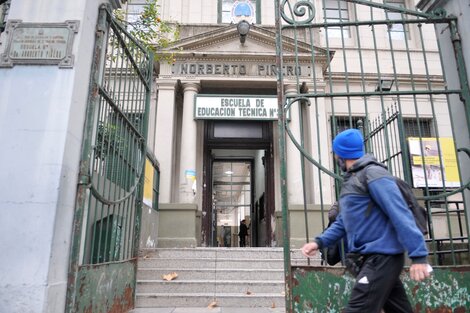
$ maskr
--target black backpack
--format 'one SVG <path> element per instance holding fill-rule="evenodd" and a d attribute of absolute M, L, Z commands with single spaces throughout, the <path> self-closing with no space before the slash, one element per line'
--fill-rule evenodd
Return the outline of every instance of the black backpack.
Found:
<path fill-rule="evenodd" d="M 412 189 L 408 183 L 400 178 L 393 175 L 394 180 L 400 191 L 405 201 L 413 215 L 415 221 L 417 226 L 424 236 L 428 234 L 428 224 L 427 213 L 425 209 L 419 203 L 414 194 Z M 372 208 L 374 204 L 373 199 L 369 204 L 366 212 L 366 216 L 369 215 Z M 361 183 L 367 188 L 367 184 L 365 180 L 366 179 L 365 170 L 363 171 L 365 175 L 362 175 Z"/>
<path fill-rule="evenodd" d="M 342 260 L 341 253 L 341 240 L 340 240 L 331 246 L 326 248 L 326 260 L 327 264 L 331 265 L 335 265 L 341 261 Z M 336 218 L 339 213 L 339 204 L 336 202 L 329 210 L 328 215 L 329 217 L 329 221 L 328 225 L 326 229 L 332 225 L 336 219 Z M 325 259 L 325 258 L 322 254 L 322 258 Z"/>
<path fill-rule="evenodd" d="M 409 184 L 405 181 L 397 177 L 394 177 L 396 183 L 404 199 L 412 213 L 415 220 L 416 224 L 419 229 L 424 235 L 428 235 L 428 225 L 427 214 L 426 209 L 421 206 L 415 196 L 412 189 Z"/>

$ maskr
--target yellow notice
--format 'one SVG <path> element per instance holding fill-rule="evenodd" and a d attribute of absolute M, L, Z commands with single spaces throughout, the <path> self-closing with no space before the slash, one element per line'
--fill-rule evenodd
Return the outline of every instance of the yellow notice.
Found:
<path fill-rule="evenodd" d="M 417 155 L 413 156 L 413 164 L 416 165 L 422 165 L 423 163 L 423 158 L 426 165 L 433 165 L 440 166 L 440 158 L 437 156 L 415 156 Z"/>
<path fill-rule="evenodd" d="M 153 186 L 154 168 L 152 164 L 149 159 L 146 159 L 145 170 L 144 187 L 144 191 L 143 200 L 144 204 L 150 207 L 152 207 L 153 192 Z"/>
<path fill-rule="evenodd" d="M 454 141 L 450 138 L 442 138 L 441 137 L 439 141 L 442 149 L 443 160 L 445 171 L 446 177 L 446 181 L 453 182 L 460 182 L 460 177 L 459 177 L 457 161 L 455 151 Z"/>
<path fill-rule="evenodd" d="M 452 138 L 439 138 L 439 140 L 433 137 L 423 138 L 422 139 L 410 137 L 408 140 L 412 163 L 413 183 L 414 187 L 443 187 L 443 181 L 447 187 L 460 187 L 460 182 L 457 160 L 455 150 L 454 142 Z"/>

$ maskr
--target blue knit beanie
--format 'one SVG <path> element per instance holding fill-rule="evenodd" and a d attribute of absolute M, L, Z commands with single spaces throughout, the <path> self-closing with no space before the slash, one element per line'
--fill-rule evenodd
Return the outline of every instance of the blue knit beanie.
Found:
<path fill-rule="evenodd" d="M 344 159 L 357 159 L 363 156 L 364 152 L 363 137 L 360 131 L 356 129 L 347 129 L 337 135 L 333 141 L 333 150 L 335 154 Z"/>

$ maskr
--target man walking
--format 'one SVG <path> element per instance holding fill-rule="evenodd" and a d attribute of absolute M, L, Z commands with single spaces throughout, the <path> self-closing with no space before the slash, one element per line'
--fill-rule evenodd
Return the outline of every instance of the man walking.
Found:
<path fill-rule="evenodd" d="M 346 261 L 348 270 L 356 276 L 356 282 L 353 288 L 349 302 L 344 312 L 349 313 L 357 312 L 378 313 L 383 309 L 387 313 L 413 313 L 412 308 L 399 277 L 404 265 L 404 251 L 411 260 L 410 275 L 413 280 L 420 281 L 429 276 L 427 260 L 428 254 L 423 235 L 416 225 L 415 220 L 393 178 L 384 165 L 380 163 L 372 156 L 364 154 L 363 139 L 361 132 L 355 129 L 349 129 L 337 135 L 333 142 L 333 149 L 337 163 L 345 173 L 339 200 L 340 214 L 333 224 L 312 242 L 304 245 L 301 253 L 310 258 L 320 249 L 330 246 L 347 235 L 347 246 L 349 253 Z"/>
<path fill-rule="evenodd" d="M 239 230 L 238 237 L 239 235 L 239 246 L 241 247 L 245 247 L 246 245 L 246 238 L 248 234 L 248 228 L 246 224 L 246 220 L 244 218 L 242 221 L 241 219 Z"/>

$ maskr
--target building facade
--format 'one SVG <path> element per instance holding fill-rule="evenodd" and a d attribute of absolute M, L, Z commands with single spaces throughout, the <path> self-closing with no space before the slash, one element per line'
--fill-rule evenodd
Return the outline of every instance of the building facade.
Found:
<path fill-rule="evenodd" d="M 446 5 L 467 15 L 465 1 L 420 1 L 420 8 L 428 13 L 415 11 L 416 0 L 360 1 L 279 1 L 283 9 L 274 7 L 277 1 L 251 0 L 159 0 L 160 19 L 174 23 L 180 37 L 168 48 L 157 47 L 160 53 L 172 55 L 173 62 L 155 62 L 152 80 L 150 55 L 112 17 L 112 9 L 121 6 L 130 19 L 141 13 L 146 1 L 106 1 L 12 0 L 0 2 L 0 140 L 3 144 L 0 186 L 0 245 L 7 255 L 0 260 L 0 312 L 54 312 L 127 311 L 134 306 L 135 281 L 139 248 L 172 247 L 239 247 L 239 227 L 242 220 L 250 227 L 245 245 L 253 247 L 280 246 L 288 241 L 295 249 L 326 226 L 327 210 L 336 198 L 341 182 L 331 154 L 331 140 L 338 131 L 354 126 L 364 131 L 366 149 L 388 165 L 393 173 L 407 179 L 424 199 L 431 219 L 429 238 L 433 264 L 468 264 L 469 193 L 468 76 L 454 63 L 468 64 L 467 18 L 454 18 L 450 28 L 447 20 L 433 10 Z M 278 114 L 286 120 L 279 128 Z M 463 52 L 463 57 L 455 56 L 453 51 Z"/>
<path fill-rule="evenodd" d="M 305 240 L 305 207 L 312 232 L 320 232 L 325 226 L 324 213 L 335 200 L 339 184 L 325 170 L 335 171 L 331 148 L 331 140 L 338 131 L 348 127 L 363 128 L 365 135 L 381 133 L 382 139 L 369 139 L 368 150 L 390 166 L 395 174 L 415 181 L 414 187 L 425 187 L 417 181 L 426 179 L 420 173 L 408 174 L 404 164 L 412 138 L 451 138 L 454 131 L 446 95 L 432 91 L 446 88 L 433 24 L 413 22 L 415 16 L 402 13 L 415 11 L 416 2 L 405 0 L 385 1 L 375 8 L 341 1 L 309 1 L 313 28 L 284 28 L 280 42 L 276 43 L 275 11 L 274 3 L 269 1 L 221 1 L 159 1 L 162 19 L 175 22 L 178 28 L 180 37 L 171 48 L 163 51 L 174 55 L 173 63 L 160 63 L 156 80 L 158 98 L 154 130 L 155 138 L 153 149 L 161 167 L 159 222 L 158 238 L 151 242 L 162 247 L 185 246 L 223 246 L 222 226 L 231 226 L 231 246 L 237 246 L 238 225 L 242 219 L 250 220 L 250 246 L 277 246 L 282 244 L 281 224 L 280 153 L 276 100 L 279 77 L 276 68 L 280 44 L 282 52 L 282 91 L 289 100 L 305 93 L 307 101 L 294 103 L 289 111 L 288 125 L 294 139 L 286 142 L 287 175 L 290 240 L 294 247 L 300 247 Z M 379 130 L 380 125 L 396 114 L 400 115 L 402 129 Z M 294 141 L 301 145 L 322 170 L 301 158 Z M 284 3 L 285 25 L 296 8 Z M 128 5 L 136 10 L 143 4 L 132 0 Z M 397 145 L 390 141 L 398 140 L 398 131 L 405 141 Z M 368 20 L 385 21 L 372 26 L 366 24 Z M 449 180 L 447 187 L 460 185 L 458 175 L 453 186 Z M 433 187 L 445 188 L 441 179 Z M 448 230 L 442 230 L 442 236 L 449 236 Z M 403 153 L 395 160 L 391 155 Z M 184 227 L 173 227 L 184 222 Z M 389 8 L 404 9 L 396 12 Z"/>

